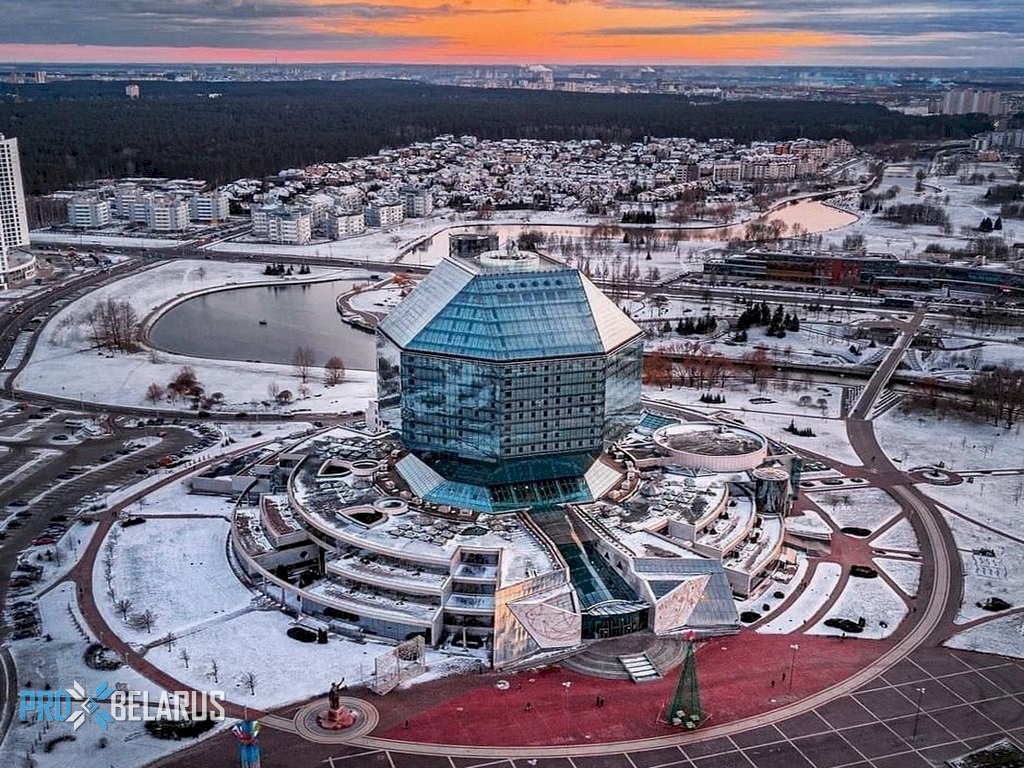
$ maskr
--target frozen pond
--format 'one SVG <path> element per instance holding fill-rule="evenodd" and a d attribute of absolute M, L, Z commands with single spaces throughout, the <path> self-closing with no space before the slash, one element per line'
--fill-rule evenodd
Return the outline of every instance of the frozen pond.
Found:
<path fill-rule="evenodd" d="M 351 289 L 356 280 L 336 280 L 327 282 L 262 286 L 233 289 L 206 294 L 187 300 L 169 310 L 154 323 L 148 336 L 151 345 L 160 349 L 190 356 L 290 364 L 298 345 L 313 348 L 315 365 L 321 366 L 332 356 L 341 356 L 348 369 L 373 370 L 375 365 L 375 344 L 373 335 L 353 328 L 342 322 L 335 305 L 336 296 Z"/>

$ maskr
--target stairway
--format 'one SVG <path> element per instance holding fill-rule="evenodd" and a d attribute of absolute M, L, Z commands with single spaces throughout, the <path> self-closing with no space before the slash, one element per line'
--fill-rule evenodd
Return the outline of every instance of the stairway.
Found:
<path fill-rule="evenodd" d="M 618 656 L 619 660 L 627 672 L 634 683 L 638 683 L 651 681 L 659 679 L 661 676 L 651 661 L 645 653 Z"/>

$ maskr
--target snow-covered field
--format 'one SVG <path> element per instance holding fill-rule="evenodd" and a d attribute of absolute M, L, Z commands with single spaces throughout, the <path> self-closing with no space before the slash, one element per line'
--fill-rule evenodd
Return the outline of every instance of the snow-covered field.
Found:
<path fill-rule="evenodd" d="M 783 414 L 774 414 L 750 411 L 745 411 L 738 415 L 745 424 L 775 440 L 822 455 L 851 466 L 861 466 L 862 463 L 850 444 L 847 434 L 845 422 L 838 419 L 818 418 L 810 415 L 794 417 Z M 804 437 L 790 433 L 784 429 L 792 422 L 799 428 L 810 427 L 815 433 L 815 437 Z"/>
<path fill-rule="evenodd" d="M 959 549 L 964 571 L 964 594 L 961 608 L 955 620 L 957 624 L 993 614 L 976 605 L 991 597 L 999 597 L 1014 605 L 1020 605 L 1024 589 L 1024 545 L 1013 541 L 952 515 L 946 515 L 945 518 L 952 531 Z M 985 554 L 981 550 L 991 550 L 992 556 Z"/>
<path fill-rule="evenodd" d="M 807 586 L 788 609 L 770 622 L 757 629 L 758 632 L 769 634 L 785 634 L 802 630 L 810 618 L 828 602 L 840 579 L 842 568 L 838 563 L 826 562 L 819 562 Z"/>
<path fill-rule="evenodd" d="M 802 510 L 799 515 L 790 514 L 785 520 L 785 531 L 799 535 L 804 532 L 817 536 L 830 535 L 833 530 L 815 510 L 808 508 Z"/>
<path fill-rule="evenodd" d="M 376 657 L 392 649 L 393 645 L 371 642 L 361 644 L 331 636 L 329 644 L 303 643 L 290 638 L 285 634 L 294 621 L 279 611 L 255 610 L 215 624 L 180 639 L 172 653 L 157 647 L 146 656 L 148 660 L 179 680 L 200 688 L 212 687 L 212 662 L 216 659 L 219 680 L 230 701 L 265 708 L 271 708 L 325 694 L 331 682 L 343 679 L 349 687 L 371 679 Z M 427 663 L 431 667 L 446 662 L 448 658 L 434 651 L 428 653 Z M 242 677 L 251 672 L 257 677 L 254 695 L 242 681 Z M 188 670 L 180 656 L 181 649 L 186 649 L 190 657 Z"/>
<path fill-rule="evenodd" d="M 906 519 L 902 519 L 884 532 L 871 540 L 872 547 L 877 550 L 896 550 L 911 553 L 919 553 L 919 544 L 910 522 Z"/>
<path fill-rule="evenodd" d="M 985 653 L 989 653 L 1018 658 L 1024 658 L 1024 615 L 1017 613 L 1012 615 L 994 619 L 965 630 L 949 638 L 944 644 L 949 647 Z"/>
<path fill-rule="evenodd" d="M 760 394 L 756 386 L 749 384 L 735 384 L 724 391 L 727 402 L 719 405 L 702 404 L 699 400 L 702 390 L 686 387 L 673 387 L 662 389 L 656 386 L 644 386 L 644 395 L 650 398 L 694 407 L 710 413 L 719 411 L 726 412 L 746 425 L 775 440 L 833 458 L 840 462 L 853 466 L 861 466 L 860 460 L 850 445 L 846 431 L 845 422 L 837 418 L 820 416 L 822 412 L 838 416 L 842 388 L 834 386 L 813 387 L 808 393 L 814 401 L 821 400 L 824 406 L 800 406 L 801 394 Z M 815 431 L 815 437 L 801 437 L 784 430 L 792 421 L 798 428 L 809 427 Z M 752 399 L 769 401 L 753 403 Z"/>
<path fill-rule="evenodd" d="M 928 496 L 974 520 L 1006 533 L 1019 536 L 1022 532 L 1021 521 L 1021 511 L 1024 507 L 1024 474 L 1000 476 L 976 476 L 973 483 L 964 483 L 954 486 L 938 486 L 921 484 L 916 487 Z"/>
<path fill-rule="evenodd" d="M 185 478 L 160 488 L 147 495 L 137 504 L 133 504 L 129 509 L 129 513 L 146 516 L 185 515 L 230 518 L 233 507 L 232 499 L 228 497 L 190 494 L 188 485 L 190 478 Z M 112 503 L 108 497 L 108 504 Z"/>
<path fill-rule="evenodd" d="M 988 423 L 948 416 L 915 413 L 905 414 L 895 407 L 873 421 L 878 442 L 889 457 L 900 460 L 904 469 L 942 463 L 954 470 L 987 469 L 1011 467 L 1024 467 L 1024 442 L 1019 433 L 1019 425 L 1011 432 Z"/>
<path fill-rule="evenodd" d="M 876 557 L 873 562 L 909 597 L 915 597 L 919 586 L 921 567 L 920 562 L 900 559 Z"/>
<path fill-rule="evenodd" d="M 849 526 L 866 528 L 875 531 L 901 512 L 901 508 L 897 502 L 883 490 L 875 488 L 864 488 L 836 491 L 814 492 L 812 498 L 819 506 L 840 528 Z"/>
<path fill-rule="evenodd" d="M 48 643 L 43 637 L 11 642 L 10 647 L 17 669 L 19 687 L 43 688 L 46 684 L 56 689 L 70 688 L 76 680 L 91 694 L 102 682 L 123 682 L 132 690 L 148 691 L 151 697 L 158 697 L 160 690 L 127 666 L 112 672 L 90 669 L 84 662 L 84 651 L 92 638 L 82 632 L 86 626 L 78 609 L 74 586 L 65 583 L 39 600 L 43 633 L 51 637 Z M 44 734 L 42 724 L 22 723 L 15 712 L 15 718 L 0 750 L 0 766 L 22 766 L 21 760 L 29 749 L 34 747 L 33 764 L 39 768 L 80 768 L 84 766 L 129 766 L 142 765 L 184 747 L 186 743 L 158 740 L 145 734 L 142 723 L 121 722 L 112 724 L 105 732 L 89 721 L 75 733 L 70 724 L 52 723 Z M 57 744 L 47 753 L 37 739 L 45 743 L 66 734 L 73 734 L 75 739 Z M 100 747 L 100 739 L 105 737 L 105 747 Z"/>
<path fill-rule="evenodd" d="M 887 637 L 894 632 L 908 612 L 908 608 L 899 595 L 882 578 L 858 578 L 850 577 L 842 593 L 829 610 L 827 616 L 809 630 L 808 634 L 839 636 L 847 634 L 838 629 L 826 626 L 824 622 L 829 618 L 844 618 L 857 622 L 862 616 L 866 621 L 862 632 L 856 635 L 861 638 L 878 639 Z"/>
<path fill-rule="evenodd" d="M 764 617 L 774 612 L 797 589 L 804 578 L 809 567 L 809 561 L 805 556 L 800 556 L 796 572 L 787 582 L 782 582 L 771 579 L 763 590 L 757 594 L 743 601 L 738 601 L 736 604 L 738 611 L 756 611 Z M 776 592 L 781 593 L 781 597 L 774 596 Z"/>
<path fill-rule="evenodd" d="M 184 245 L 189 241 L 174 239 L 135 237 L 124 235 L 111 235 L 85 234 L 68 232 L 32 231 L 31 240 L 36 243 L 65 244 L 76 246 L 90 246 L 153 249 L 169 249 Z"/>
<path fill-rule="evenodd" d="M 115 526 L 107 536 L 93 574 L 93 589 L 102 614 L 109 625 L 122 636 L 138 644 L 154 643 L 169 632 L 179 636 L 196 625 L 248 607 L 253 599 L 252 593 L 239 582 L 228 564 L 225 546 L 230 523 L 221 519 L 172 519 L 150 518 L 145 523 L 128 527 Z M 124 622 L 115 607 L 116 601 L 125 598 L 132 600 L 130 614 L 138 614 L 148 609 L 156 616 L 151 632 Z M 108 594 L 104 571 L 109 543 L 115 539 L 112 561 L 112 577 L 113 601 Z"/>
<path fill-rule="evenodd" d="M 141 318 L 181 296 L 222 285 L 242 285 L 267 281 L 260 264 L 186 260 L 166 264 L 105 286 L 66 306 L 45 325 L 30 361 L 15 382 L 23 390 L 72 399 L 132 406 L 155 407 L 144 398 L 150 383 L 166 384 L 184 364 L 192 366 L 206 392 L 222 392 L 226 400 L 221 410 L 232 413 L 241 409 L 256 412 L 267 410 L 260 404 L 268 399 L 268 382 L 295 379 L 293 366 L 237 361 L 223 361 L 146 351 L 128 355 L 96 352 L 85 337 L 84 314 L 98 301 L 129 298 Z M 272 406 L 271 411 L 353 412 L 363 410 L 375 387 L 374 372 L 350 370 L 343 384 L 327 387 L 316 374 L 309 379 L 309 397 L 296 399 L 291 406 Z M 348 270 L 328 270 L 313 267 L 312 278 L 345 277 L 365 274 Z M 66 371 L 75 370 L 71 379 Z"/>

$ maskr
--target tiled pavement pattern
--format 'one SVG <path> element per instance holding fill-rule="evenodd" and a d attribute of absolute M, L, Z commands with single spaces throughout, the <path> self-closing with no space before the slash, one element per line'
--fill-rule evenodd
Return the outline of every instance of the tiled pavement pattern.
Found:
<path fill-rule="evenodd" d="M 729 737 L 653 750 L 583 757 L 527 759 L 503 756 L 466 758 L 418 755 L 350 748 L 340 750 L 322 763 L 333 768 L 565 768 L 837 768 L 926 768 L 943 765 L 944 760 L 1008 736 L 1024 745 L 1024 662 L 993 656 L 922 648 L 852 695 L 839 698 L 812 712 Z"/>

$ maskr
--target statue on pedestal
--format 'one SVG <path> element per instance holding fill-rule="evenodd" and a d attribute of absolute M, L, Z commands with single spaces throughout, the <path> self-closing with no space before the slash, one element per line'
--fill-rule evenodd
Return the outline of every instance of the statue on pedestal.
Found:
<path fill-rule="evenodd" d="M 357 711 L 351 708 L 343 706 L 341 702 L 341 693 L 344 686 L 344 678 L 340 681 L 331 683 L 329 691 L 329 709 L 317 715 L 317 721 L 321 728 L 328 730 L 339 730 L 351 727 L 357 720 Z"/>

